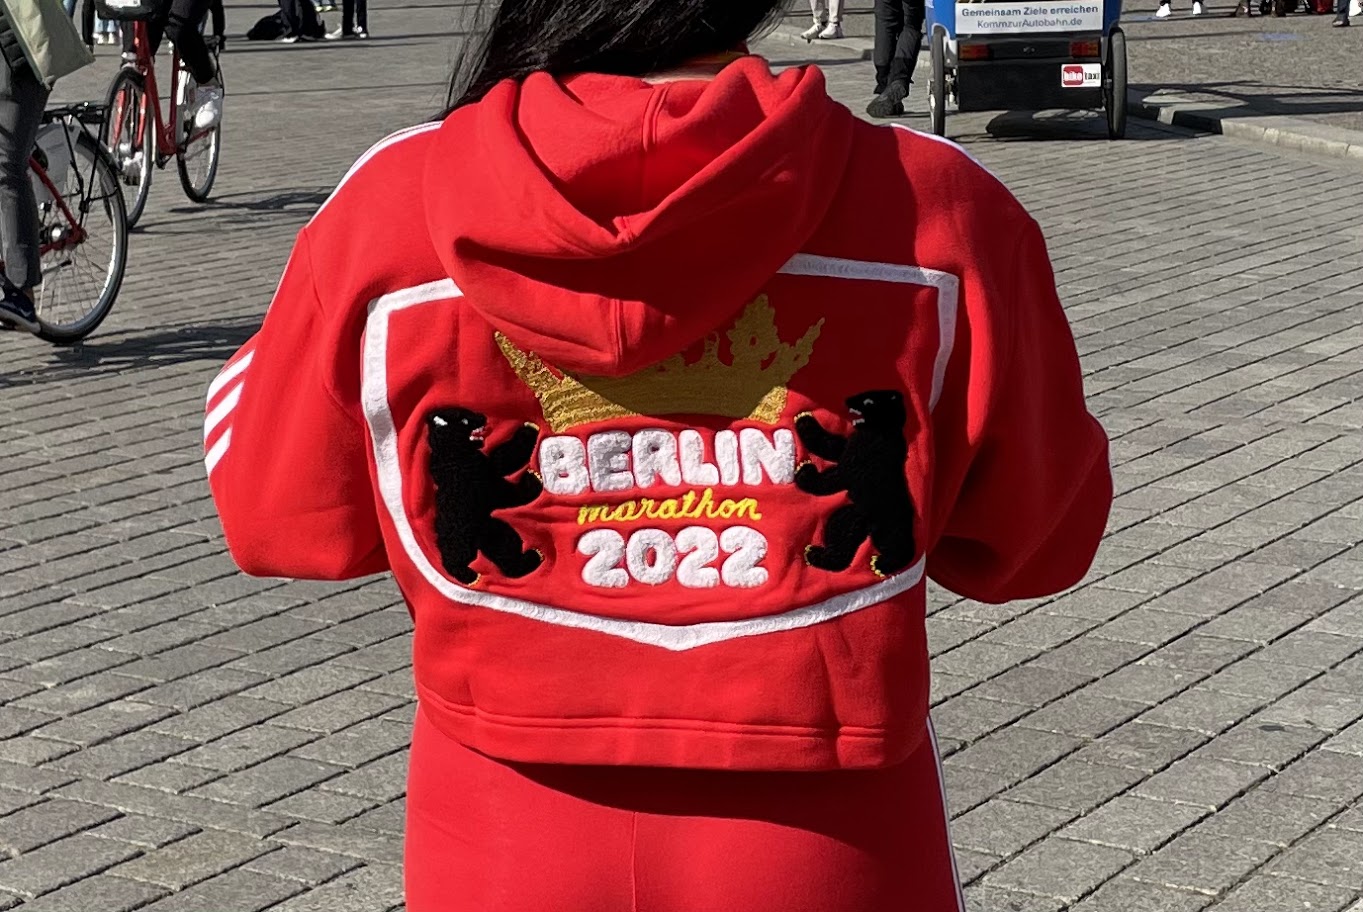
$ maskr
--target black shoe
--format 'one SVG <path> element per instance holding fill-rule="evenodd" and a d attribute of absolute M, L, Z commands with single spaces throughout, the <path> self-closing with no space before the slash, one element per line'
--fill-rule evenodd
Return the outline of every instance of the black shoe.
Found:
<path fill-rule="evenodd" d="M 40 326 L 33 302 L 20 291 L 6 289 L 0 299 L 0 322 L 32 333 L 39 332 Z"/>
<path fill-rule="evenodd" d="M 905 112 L 903 102 L 908 94 L 908 86 L 903 83 L 897 82 L 890 85 L 874 99 L 869 103 L 866 110 L 869 115 L 876 118 L 887 118 L 903 116 Z"/>
<path fill-rule="evenodd" d="M 1346 17 L 1337 17 L 1332 23 L 1332 27 L 1338 28 L 1343 27 L 1349 27 L 1350 23 L 1349 19 Z"/>

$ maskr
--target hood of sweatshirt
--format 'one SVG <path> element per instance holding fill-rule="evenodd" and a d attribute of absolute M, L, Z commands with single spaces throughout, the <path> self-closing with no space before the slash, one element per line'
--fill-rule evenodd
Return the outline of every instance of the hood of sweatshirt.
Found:
<path fill-rule="evenodd" d="M 602 376 L 621 376 L 678 353 L 729 321 L 812 235 L 825 216 L 847 165 L 855 119 L 828 96 L 819 70 L 799 67 L 774 76 L 763 59 L 745 56 L 711 78 L 650 83 L 636 78 L 587 74 L 561 80 L 543 73 L 498 86 L 481 101 L 452 113 L 437 133 L 424 175 L 426 221 L 434 247 L 467 302 L 511 341 L 563 370 Z"/>

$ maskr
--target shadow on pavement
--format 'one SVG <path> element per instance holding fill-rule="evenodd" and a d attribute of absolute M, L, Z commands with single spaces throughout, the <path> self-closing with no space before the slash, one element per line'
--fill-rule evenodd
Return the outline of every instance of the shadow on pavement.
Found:
<path fill-rule="evenodd" d="M 1198 114 L 1215 117 L 1289 116 L 1304 117 L 1312 115 L 1363 113 L 1363 89 L 1271 84 L 1247 81 L 1146 85 L 1132 85 L 1143 101 L 1158 93 L 1172 94 L 1185 93 L 1194 96 L 1211 96 L 1212 100 L 1226 99 L 1225 107 L 1199 106 Z"/>
<path fill-rule="evenodd" d="M 68 347 L 52 347 L 49 360 L 36 369 L 0 373 L 0 389 L 68 380 L 75 376 L 88 376 L 156 365 L 172 365 L 201 361 L 223 363 L 259 328 L 260 318 L 211 324 L 167 327 L 144 333 L 121 332 L 101 337 L 98 331 L 84 342 Z"/>

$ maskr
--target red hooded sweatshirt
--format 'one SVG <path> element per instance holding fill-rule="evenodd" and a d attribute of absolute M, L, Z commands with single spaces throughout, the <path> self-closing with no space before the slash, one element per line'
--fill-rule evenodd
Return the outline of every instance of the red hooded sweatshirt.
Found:
<path fill-rule="evenodd" d="M 747 56 L 708 81 L 647 82 L 629 77 L 531 75 L 436 123 L 402 131 L 367 152 L 300 236 L 263 325 L 210 385 L 205 439 L 209 477 L 231 553 L 247 573 L 325 580 L 392 571 L 415 617 L 414 677 L 423 709 L 443 732 L 487 754 L 520 761 L 776 770 L 877 767 L 903 760 L 924 736 L 929 684 L 924 622 L 926 578 L 974 599 L 997 601 L 1054 594 L 1085 575 L 1103 530 L 1112 494 L 1104 431 L 1085 409 L 1078 361 L 1039 228 L 1006 189 L 953 145 L 908 130 L 863 124 L 829 97 L 817 68 L 771 73 L 763 60 Z"/>

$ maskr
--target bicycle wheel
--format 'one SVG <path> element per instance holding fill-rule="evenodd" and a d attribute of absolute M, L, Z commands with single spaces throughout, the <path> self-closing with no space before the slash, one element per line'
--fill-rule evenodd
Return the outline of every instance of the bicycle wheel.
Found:
<path fill-rule="evenodd" d="M 192 110 L 181 111 L 182 123 L 178 126 L 177 145 L 177 168 L 182 186 L 187 196 L 194 202 L 203 203 L 207 201 L 217 174 L 222 140 L 221 121 L 207 129 L 198 129 L 194 123 Z M 191 97 L 198 85 L 188 71 L 181 70 L 181 78 L 186 81 L 188 90 L 183 97 Z"/>
<path fill-rule="evenodd" d="M 125 67 L 114 77 L 107 99 L 108 113 L 106 123 L 107 135 L 102 137 L 112 154 L 116 170 L 129 197 L 127 201 L 127 220 L 129 229 L 136 225 L 144 211 L 149 193 L 152 173 L 156 161 L 154 115 L 150 109 L 141 74 Z"/>
<path fill-rule="evenodd" d="M 52 343 L 69 344 L 84 338 L 100 324 L 112 308 L 123 279 L 128 247 L 128 226 L 124 200 L 115 169 L 107 150 L 77 127 L 70 162 L 47 173 L 53 187 L 42 186 L 39 194 L 41 235 L 46 252 L 41 257 L 43 280 L 35 303 L 40 323 L 39 337 Z M 61 200 L 52 198 L 54 187 Z"/>

